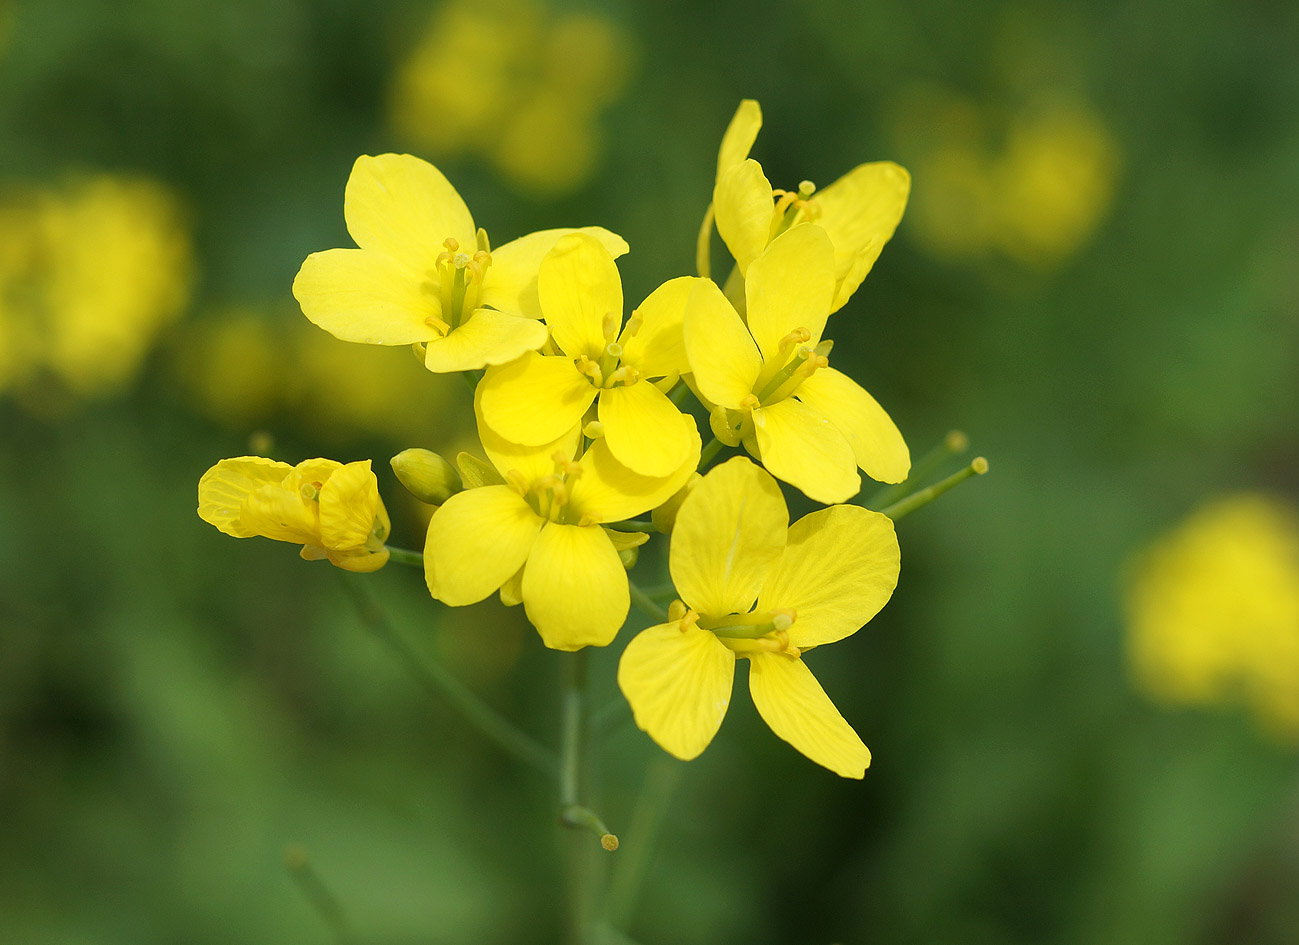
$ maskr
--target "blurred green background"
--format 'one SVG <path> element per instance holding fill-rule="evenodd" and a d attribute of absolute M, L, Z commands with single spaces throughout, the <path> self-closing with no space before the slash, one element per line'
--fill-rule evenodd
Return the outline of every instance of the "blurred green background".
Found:
<path fill-rule="evenodd" d="M 442 167 L 497 243 L 545 226 L 604 224 L 632 244 L 621 266 L 629 303 L 692 266 L 721 133 L 741 97 L 759 98 L 767 121 L 754 152 L 776 186 L 829 182 L 859 162 L 892 158 L 913 172 L 913 200 L 893 242 L 833 327 L 836 359 L 890 410 L 918 455 L 959 427 L 993 470 L 899 524 L 903 574 L 892 603 L 864 631 L 808 662 L 875 755 L 864 782 L 841 781 L 777 741 L 755 715 L 742 683 L 720 736 L 697 762 L 671 763 L 626 720 L 601 745 L 597 805 L 624 843 L 610 864 L 624 932 L 640 943 L 1291 943 L 1299 940 L 1299 758 L 1294 744 L 1235 707 L 1162 707 L 1142 693 L 1126 663 L 1122 594 L 1129 560 L 1207 495 L 1250 488 L 1295 495 L 1299 443 L 1299 6 L 1283 2 L 1096 0 L 1069 6 L 1025 2 L 453 3 L 256 0 L 0 0 L 0 356 L 0 943 L 324 943 L 332 932 L 283 867 L 285 844 L 301 843 L 363 943 L 545 943 L 561 936 L 561 840 L 550 786 L 513 763 L 415 685 L 350 610 L 340 582 L 366 580 L 419 654 L 439 660 L 541 740 L 556 742 L 561 655 L 544 650 L 520 613 L 489 603 L 452 611 L 430 602 L 416 570 L 346 575 L 276 542 L 230 540 L 194 515 L 196 480 L 216 460 L 260 449 L 284 460 L 374 458 L 399 544 L 418 547 L 423 521 L 385 464 L 407 445 L 453 452 L 464 443 L 468 390 L 424 371 L 408 352 L 346 346 L 305 323 L 289 289 L 307 253 L 346 244 L 342 188 L 357 154 L 409 149 Z M 595 701 L 613 703 L 620 640 L 594 657 Z"/>

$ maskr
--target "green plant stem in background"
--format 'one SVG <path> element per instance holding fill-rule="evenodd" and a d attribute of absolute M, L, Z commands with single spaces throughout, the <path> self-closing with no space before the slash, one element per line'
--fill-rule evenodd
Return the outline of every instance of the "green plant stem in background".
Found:
<path fill-rule="evenodd" d="M 702 448 L 699 461 L 698 468 L 701 472 L 713 460 L 724 445 L 715 437 Z"/>
<path fill-rule="evenodd" d="M 668 618 L 668 612 L 633 581 L 628 580 L 631 601 L 646 615 L 660 622 L 666 622 Z"/>
<path fill-rule="evenodd" d="M 606 911 L 607 920 L 616 929 L 625 929 L 633 918 L 643 883 L 648 872 L 658 837 L 686 767 L 684 763 L 664 753 L 657 753 L 650 765 L 626 831 L 630 844 L 625 855 L 619 861 L 611 884 Z"/>
<path fill-rule="evenodd" d="M 337 945 L 355 945 L 357 939 L 340 901 L 330 890 L 312 866 L 306 850 L 298 844 L 291 844 L 286 847 L 283 855 L 285 867 L 309 903 L 331 930 Z"/>
<path fill-rule="evenodd" d="M 969 447 L 969 438 L 963 431 L 953 430 L 948 433 L 941 442 L 932 448 L 919 460 L 913 465 L 907 478 L 904 482 L 883 487 L 868 499 L 864 504 L 866 508 L 877 510 L 898 501 L 907 494 L 913 482 L 924 479 L 936 472 L 950 458 L 964 453 Z"/>
<path fill-rule="evenodd" d="M 895 521 L 915 510 L 929 503 L 939 496 L 972 476 L 986 474 L 989 467 L 985 457 L 976 457 L 968 466 L 934 485 L 920 490 L 893 504 L 878 511 Z"/>
<path fill-rule="evenodd" d="M 386 612 L 365 585 L 368 575 L 354 577 L 340 574 L 344 590 L 365 625 L 389 650 L 412 678 L 425 690 L 449 704 L 472 725 L 512 756 L 550 778 L 558 778 L 559 766 L 553 752 L 518 728 L 488 705 L 437 662 L 423 658 L 398 634 Z"/>
<path fill-rule="evenodd" d="M 389 560 L 394 563 L 410 566 L 423 567 L 423 557 L 421 552 L 389 546 L 385 546 L 389 553 Z"/>

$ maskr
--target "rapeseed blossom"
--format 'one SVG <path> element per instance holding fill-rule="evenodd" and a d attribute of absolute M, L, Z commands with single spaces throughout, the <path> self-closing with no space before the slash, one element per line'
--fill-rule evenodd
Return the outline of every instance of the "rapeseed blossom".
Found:
<path fill-rule="evenodd" d="M 541 324 L 536 282 L 540 260 L 569 229 L 537 231 L 492 250 L 486 232 L 478 228 L 458 192 L 435 166 L 409 155 L 359 156 L 346 184 L 344 212 L 348 230 L 360 249 L 331 249 L 308 256 L 292 288 L 306 317 L 341 340 L 372 344 L 420 346 L 426 368 L 441 374 L 507 363 L 546 343 L 546 328 Z M 628 251 L 625 241 L 599 226 L 581 230 L 601 241 L 616 256 Z"/>
<path fill-rule="evenodd" d="M 309 459 L 295 466 L 252 455 L 219 461 L 202 476 L 198 489 L 200 518 L 237 539 L 257 536 L 302 544 L 301 557 L 307 560 L 327 559 L 334 565 L 349 571 L 366 572 L 377 570 L 387 562 L 390 554 L 384 543 L 390 531 L 390 521 L 378 491 L 378 485 L 369 460 L 344 464 L 328 459 Z"/>
<path fill-rule="evenodd" d="M 886 516 L 855 506 L 836 506 L 811 513 L 789 526 L 789 514 L 775 480 L 748 460 L 737 456 L 706 474 L 681 503 L 670 543 L 669 570 L 680 599 L 667 622 L 644 630 L 629 643 L 619 662 L 618 683 L 632 707 L 637 725 L 672 755 L 688 761 L 702 752 L 717 732 L 729 706 L 736 661 L 749 659 L 749 685 L 756 709 L 776 734 L 812 760 L 845 777 L 862 778 L 871 753 L 829 699 L 802 659 L 804 651 L 853 635 L 887 603 L 898 581 L 899 553 L 892 523 Z"/>
<path fill-rule="evenodd" d="M 537 294 L 557 355 L 528 353 L 509 364 L 491 368 L 482 379 L 482 421 L 503 439 L 525 445 L 539 445 L 555 439 L 581 419 L 593 402 L 597 403 L 598 428 L 614 457 L 622 464 L 645 476 L 665 476 L 698 459 L 698 439 L 691 424 L 682 424 L 682 414 L 653 380 L 667 378 L 669 385 L 688 369 L 681 327 L 686 300 L 695 279 L 684 277 L 669 281 L 653 292 L 623 325 L 623 292 L 615 260 L 599 241 L 585 234 L 572 234 L 561 239 L 540 264 Z"/>
<path fill-rule="evenodd" d="M 910 193 L 910 176 L 905 169 L 889 161 L 861 164 L 818 192 L 812 182 L 802 181 L 794 191 L 774 190 L 757 161 L 747 157 L 763 121 L 757 101 L 743 100 L 725 133 L 719 151 L 712 203 L 718 232 L 735 260 L 738 274 L 743 277 L 771 240 L 792 226 L 805 222 L 819 223 L 829 237 L 834 250 L 834 288 L 829 309 L 832 313 L 842 307 L 865 279 L 901 220 Z"/>
<path fill-rule="evenodd" d="M 700 442 L 692 420 L 681 415 L 679 425 L 693 441 L 688 459 L 668 477 L 646 477 L 618 462 L 604 439 L 597 439 L 583 451 L 581 429 L 576 425 L 550 443 L 523 447 L 497 436 L 483 421 L 480 393 L 476 407 L 480 440 L 492 464 L 481 484 L 451 496 L 430 518 L 424 552 L 425 576 L 431 596 L 454 607 L 477 603 L 499 589 L 503 602 L 524 604 L 525 612 L 547 646 L 564 651 L 609 644 L 625 620 L 630 604 L 627 577 L 614 539 L 601 525 L 626 519 L 659 506 L 680 489 L 694 472 Z"/>
<path fill-rule="evenodd" d="M 1129 659 L 1139 685 L 1153 697 L 1168 704 L 1213 705 L 1242 702 L 1251 708 L 1267 728 L 1293 741 L 1299 741 L 1299 510 L 1289 503 L 1266 495 L 1245 493 L 1218 498 L 1204 505 L 1170 533 L 1156 540 L 1136 561 L 1127 595 Z"/>
<path fill-rule="evenodd" d="M 835 252 L 825 231 L 816 224 L 799 224 L 776 238 L 749 266 L 744 286 L 747 302 L 747 323 L 711 281 L 699 280 L 692 288 L 684 321 L 685 347 L 696 391 L 713 407 L 712 430 L 727 445 L 742 445 L 775 476 L 794 485 L 815 500 L 826 503 L 843 502 L 860 491 L 859 467 L 879 482 L 903 482 L 910 468 L 909 450 L 895 424 L 875 399 L 847 376 L 827 366 L 830 344 L 821 340 L 835 290 Z"/>

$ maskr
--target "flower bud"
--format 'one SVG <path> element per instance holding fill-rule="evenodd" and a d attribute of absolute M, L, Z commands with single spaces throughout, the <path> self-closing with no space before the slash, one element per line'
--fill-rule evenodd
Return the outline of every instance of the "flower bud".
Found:
<path fill-rule="evenodd" d="M 390 462 L 394 473 L 405 488 L 420 501 L 435 505 L 441 505 L 449 498 L 463 489 L 461 477 L 454 467 L 438 454 L 425 449 L 414 448 L 405 450 L 393 457 Z"/>

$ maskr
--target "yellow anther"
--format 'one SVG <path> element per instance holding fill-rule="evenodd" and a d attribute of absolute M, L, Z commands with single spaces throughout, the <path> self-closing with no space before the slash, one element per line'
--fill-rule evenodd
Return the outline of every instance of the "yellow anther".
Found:
<path fill-rule="evenodd" d="M 644 320 L 638 310 L 633 312 L 624 326 L 621 334 L 619 338 L 619 343 L 625 347 L 628 340 L 635 336 L 641 328 Z"/>
<path fill-rule="evenodd" d="M 444 337 L 451 331 L 450 326 L 442 319 L 435 315 L 428 315 L 425 320 L 426 325 L 436 330 Z M 423 359 L 422 353 L 420 354 L 421 361 Z"/>
<path fill-rule="evenodd" d="M 505 475 L 506 483 L 521 495 L 527 495 L 531 490 L 531 484 L 523 474 L 518 469 L 510 469 Z"/>
<path fill-rule="evenodd" d="M 439 268 L 446 264 L 452 263 L 453 255 L 451 251 L 444 251 L 436 257 L 435 263 Z"/>
<path fill-rule="evenodd" d="M 611 388 L 621 384 L 625 386 L 631 386 L 637 382 L 639 378 L 639 372 L 632 368 L 625 366 L 620 366 L 607 378 L 602 386 L 606 388 Z"/>
<path fill-rule="evenodd" d="M 459 243 L 454 237 L 449 237 L 444 241 L 443 245 L 450 253 L 454 254 L 458 252 L 459 248 Z"/>
<path fill-rule="evenodd" d="M 582 354 L 575 362 L 575 366 L 578 372 L 590 378 L 593 384 L 598 387 L 602 386 L 603 376 L 598 364 L 588 358 Z"/>
<path fill-rule="evenodd" d="M 758 408 L 761 404 L 759 398 L 751 393 L 746 395 L 741 401 L 740 405 L 741 409 L 745 409 L 750 410 Z"/>
<path fill-rule="evenodd" d="M 602 335 L 606 342 L 612 342 L 617 338 L 621 320 L 619 313 L 608 312 L 604 315 L 602 321 Z"/>
<path fill-rule="evenodd" d="M 779 340 L 778 346 L 781 351 L 785 351 L 796 345 L 805 344 L 811 340 L 811 334 L 809 330 L 803 327 L 799 327 L 790 332 Z"/>
<path fill-rule="evenodd" d="M 592 525 L 599 524 L 599 517 L 590 512 L 582 514 L 577 523 L 579 527 L 587 527 Z"/>
<path fill-rule="evenodd" d="M 823 356 L 815 354 L 807 349 L 803 349 L 806 355 L 800 352 L 800 356 L 806 357 L 804 363 L 799 367 L 795 373 L 797 376 L 808 377 L 812 376 L 816 370 L 828 366 L 828 359 Z"/>

